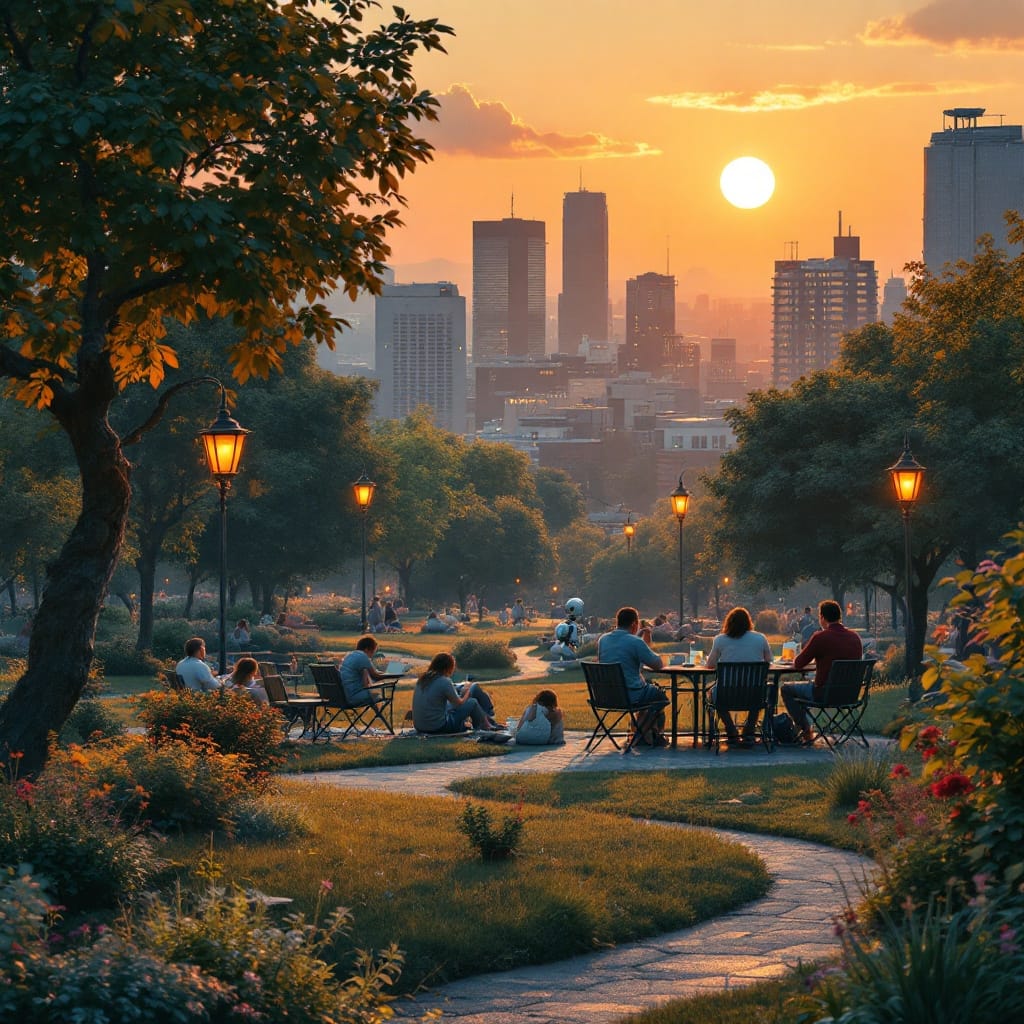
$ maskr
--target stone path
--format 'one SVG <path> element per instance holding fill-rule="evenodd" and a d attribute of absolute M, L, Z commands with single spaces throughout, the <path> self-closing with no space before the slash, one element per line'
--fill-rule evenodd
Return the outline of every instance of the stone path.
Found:
<path fill-rule="evenodd" d="M 833 955 L 837 948 L 831 917 L 845 905 L 845 892 L 856 893 L 871 863 L 853 854 L 800 841 L 713 829 L 714 833 L 747 845 L 764 860 L 774 880 L 768 895 L 727 915 L 684 930 L 555 963 L 474 977 L 442 986 L 396 1005 L 400 1015 L 411 1017 L 440 1006 L 446 1020 L 463 1024 L 507 1024 L 524 1021 L 540 1024 L 606 1024 L 673 999 L 738 986 L 781 975 L 792 965 Z M 594 755 L 583 755 L 584 734 L 570 734 L 564 748 L 514 748 L 505 756 L 457 762 L 320 773 L 309 778 L 328 785 L 424 795 L 452 795 L 448 787 L 456 779 L 513 772 L 698 770 L 734 764 L 774 766 L 791 763 L 830 763 L 831 755 L 823 749 L 778 748 L 774 754 L 746 750 L 726 751 L 718 756 L 700 749 L 648 750 L 626 757 L 603 745 Z"/>

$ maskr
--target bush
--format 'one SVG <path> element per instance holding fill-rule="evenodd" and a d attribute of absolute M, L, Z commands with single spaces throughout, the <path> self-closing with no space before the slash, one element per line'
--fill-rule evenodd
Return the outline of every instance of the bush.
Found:
<path fill-rule="evenodd" d="M 876 664 L 874 672 L 876 679 L 897 683 L 903 682 L 906 678 L 906 668 L 905 645 L 898 643 L 891 643 L 884 652 L 881 658 Z"/>
<path fill-rule="evenodd" d="M 184 657 L 184 648 L 187 641 L 196 634 L 194 625 L 187 619 L 178 617 L 168 617 L 153 620 L 152 652 L 155 657 L 164 661 L 171 660 L 177 661 Z"/>
<path fill-rule="evenodd" d="M 862 797 L 873 790 L 887 795 L 890 790 L 894 758 L 889 749 L 884 747 L 865 750 L 848 748 L 839 752 L 831 763 L 827 776 L 821 784 L 831 810 L 854 809 Z"/>
<path fill-rule="evenodd" d="M 523 819 L 519 810 L 514 814 L 505 816 L 499 828 L 493 825 L 490 813 L 484 806 L 467 802 L 462 810 L 457 826 L 458 830 L 467 837 L 472 847 L 478 851 L 484 860 L 493 860 L 504 859 L 513 855 L 521 840 L 523 825 Z"/>
<path fill-rule="evenodd" d="M 36 783 L 14 777 L 10 784 L 0 784 L 0 866 L 9 867 L 27 863 L 48 879 L 59 902 L 73 912 L 113 908 L 142 889 L 156 866 L 152 846 L 137 827 L 125 825 L 117 810 L 121 809 L 117 795 L 94 785 L 88 773 L 81 770 L 80 753 L 56 754 Z"/>
<path fill-rule="evenodd" d="M 779 634 L 784 632 L 777 610 L 771 609 L 764 609 L 756 613 L 754 623 L 754 627 L 756 631 L 766 634 Z"/>
<path fill-rule="evenodd" d="M 312 830 L 305 816 L 300 808 L 290 806 L 272 805 L 260 799 L 243 799 L 236 805 L 232 812 L 231 835 L 237 842 L 284 842 L 310 835 Z"/>
<path fill-rule="evenodd" d="M 135 650 L 135 640 L 125 638 L 96 643 L 96 659 L 99 663 L 105 676 L 118 675 L 157 675 L 163 667 L 161 662 L 149 652 Z"/>
<path fill-rule="evenodd" d="M 127 729 L 124 724 L 105 703 L 94 697 L 80 699 L 66 721 L 60 733 L 60 742 L 66 746 L 70 744 L 84 745 L 94 741 L 123 735 Z"/>
<path fill-rule="evenodd" d="M 246 771 L 250 781 L 260 789 L 266 786 L 271 771 L 284 761 L 280 748 L 281 734 L 281 715 L 275 708 L 258 704 L 247 695 L 222 690 L 215 693 L 154 691 L 135 698 L 140 707 L 139 716 L 152 740 L 158 744 L 178 734 L 184 727 L 192 735 L 209 739 L 222 754 L 241 755 L 246 761 Z"/>
<path fill-rule="evenodd" d="M 348 611 L 340 610 L 328 610 L 315 612 L 311 617 L 323 630 L 338 631 L 346 631 L 359 632 L 361 624 L 360 613 L 353 611 Z"/>
<path fill-rule="evenodd" d="M 131 615 L 126 607 L 119 602 L 112 604 L 106 604 L 103 608 L 97 623 L 96 634 L 97 641 L 102 642 L 121 637 L 131 630 L 132 622 Z"/>
<path fill-rule="evenodd" d="M 452 653 L 461 668 L 514 669 L 517 664 L 517 655 L 504 640 L 480 640 L 467 638 L 456 642 L 452 648 Z"/>
<path fill-rule="evenodd" d="M 96 744 L 74 752 L 84 775 L 91 779 L 93 787 L 105 791 L 126 817 L 140 818 L 144 816 L 160 829 L 204 830 L 229 825 L 240 800 L 251 795 L 252 788 L 246 777 L 248 765 L 243 757 L 219 752 L 209 739 L 190 735 L 186 727 L 157 745 L 137 736 L 129 736 Z"/>

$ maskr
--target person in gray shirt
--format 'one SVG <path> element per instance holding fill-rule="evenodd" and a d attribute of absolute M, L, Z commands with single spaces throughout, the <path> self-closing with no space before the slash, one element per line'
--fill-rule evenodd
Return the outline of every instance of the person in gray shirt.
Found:
<path fill-rule="evenodd" d="M 414 726 L 418 732 L 437 734 L 462 732 L 467 730 L 466 719 L 470 719 L 475 730 L 497 731 L 501 729 L 493 720 L 494 705 L 487 693 L 476 683 L 462 686 L 461 693 L 452 680 L 456 664 L 453 656 L 448 652 L 440 652 L 434 656 L 427 669 L 418 679 L 413 694 L 412 710 Z"/>

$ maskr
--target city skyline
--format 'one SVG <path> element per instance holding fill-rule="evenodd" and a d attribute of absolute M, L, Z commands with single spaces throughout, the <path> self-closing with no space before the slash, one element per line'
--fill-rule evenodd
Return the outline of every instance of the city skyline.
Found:
<path fill-rule="evenodd" d="M 405 5 L 414 17 L 436 17 L 456 29 L 447 54 L 428 55 L 417 62 L 418 82 L 441 99 L 441 123 L 421 127 L 437 149 L 434 161 L 407 180 L 406 226 L 392 233 L 392 264 L 410 281 L 418 268 L 469 285 L 473 221 L 514 215 L 546 222 L 548 250 L 546 293 L 556 297 L 561 288 L 561 204 L 565 193 L 582 187 L 608 195 L 610 300 L 622 303 L 627 279 L 650 271 L 675 275 L 680 302 L 701 294 L 754 299 L 770 296 L 772 268 L 797 242 L 800 259 L 828 256 L 836 210 L 861 238 L 864 257 L 874 259 L 882 280 L 922 256 L 923 154 L 932 133 L 942 129 L 944 108 L 986 107 L 991 123 L 1024 124 L 1024 4 L 999 0 L 871 0 L 843 6 L 784 0 L 768 5 L 732 0 L 710 7 L 687 0 L 643 0 L 628 6 L 609 0 L 556 4 L 524 0 L 513 8 L 458 0 L 415 0 Z M 776 192 L 765 206 L 745 211 L 728 204 L 718 188 L 725 164 L 745 154 L 765 160 L 776 174 Z"/>

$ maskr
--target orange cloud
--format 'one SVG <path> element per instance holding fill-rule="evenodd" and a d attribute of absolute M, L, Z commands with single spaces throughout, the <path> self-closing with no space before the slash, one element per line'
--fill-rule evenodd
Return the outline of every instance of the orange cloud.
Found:
<path fill-rule="evenodd" d="M 1024 7 L 1019 0 L 933 0 L 910 13 L 870 22 L 858 38 L 869 45 L 932 45 L 943 49 L 962 51 L 1024 51 Z"/>
<path fill-rule="evenodd" d="M 888 99 L 901 97 L 970 92 L 982 88 L 979 83 L 959 82 L 894 82 L 871 86 L 847 82 L 832 82 L 819 85 L 804 86 L 781 84 L 760 91 L 688 92 L 649 97 L 648 102 L 678 108 L 750 113 L 786 111 L 846 103 L 864 99 Z M 992 90 L 991 82 L 985 88 Z"/>
<path fill-rule="evenodd" d="M 570 135 L 554 132 L 542 132 L 522 122 L 503 103 L 476 100 L 467 87 L 456 83 L 440 96 L 440 121 L 422 126 L 423 135 L 440 151 L 503 159 L 528 158 L 584 159 L 637 157 L 659 155 L 660 151 L 642 143 L 618 141 L 597 133 Z"/>

